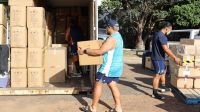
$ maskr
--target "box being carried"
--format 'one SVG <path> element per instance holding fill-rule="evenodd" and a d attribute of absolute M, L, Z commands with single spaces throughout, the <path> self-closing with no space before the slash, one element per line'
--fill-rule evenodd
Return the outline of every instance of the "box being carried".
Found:
<path fill-rule="evenodd" d="M 101 56 L 90 56 L 86 54 L 82 54 L 84 55 L 79 55 L 79 61 L 80 65 L 101 65 L 103 62 L 103 57 Z M 90 41 L 86 41 L 78 42 L 78 47 L 81 47 L 83 49 L 88 49 L 86 48 L 93 49 L 100 49 L 100 46 L 101 48 L 103 42 L 98 40 L 94 40 Z"/>
<path fill-rule="evenodd" d="M 200 40 L 198 39 L 181 39 L 180 42 L 181 44 L 188 45 L 200 46 Z"/>
<path fill-rule="evenodd" d="M 193 88 L 193 79 L 191 78 L 180 78 L 176 76 L 172 75 L 171 78 L 171 84 L 176 87 L 179 88 L 188 88 L 186 89 L 190 88 Z"/>

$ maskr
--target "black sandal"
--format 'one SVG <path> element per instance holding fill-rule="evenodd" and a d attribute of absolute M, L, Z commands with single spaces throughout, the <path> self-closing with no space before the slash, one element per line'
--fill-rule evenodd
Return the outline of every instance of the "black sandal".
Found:
<path fill-rule="evenodd" d="M 109 109 L 111 110 L 107 111 L 108 112 L 117 112 L 116 109 Z"/>
<path fill-rule="evenodd" d="M 80 109 L 84 112 L 94 112 L 96 111 L 92 111 L 90 106 L 85 106 Z"/>

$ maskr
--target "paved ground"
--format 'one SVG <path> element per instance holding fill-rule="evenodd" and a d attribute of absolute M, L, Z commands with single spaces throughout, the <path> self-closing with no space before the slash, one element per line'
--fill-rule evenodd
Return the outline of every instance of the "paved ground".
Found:
<path fill-rule="evenodd" d="M 162 101 L 157 100 L 150 97 L 152 89 L 151 85 L 152 75 L 153 75 L 150 71 L 141 69 L 141 58 L 140 58 L 129 52 L 125 52 L 125 69 L 123 77 L 119 83 L 119 87 L 121 91 L 122 97 L 122 101 L 124 112 L 199 112 L 200 105 L 189 106 L 184 104 L 177 97 L 176 99 L 172 93 L 163 94 L 168 98 L 166 100 Z M 88 103 L 91 103 L 91 96 L 81 95 L 74 95 L 76 96 L 68 95 L 54 95 L 50 96 L 0 96 L 0 112 L 80 112 L 79 107 Z M 103 95 L 99 107 L 99 112 L 104 112 L 110 108 L 114 105 L 111 94 L 109 90 L 105 84 Z"/>

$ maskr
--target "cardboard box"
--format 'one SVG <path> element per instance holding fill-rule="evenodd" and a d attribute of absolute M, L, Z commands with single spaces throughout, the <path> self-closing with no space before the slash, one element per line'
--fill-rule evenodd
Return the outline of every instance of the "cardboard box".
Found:
<path fill-rule="evenodd" d="M 14 88 L 27 87 L 27 69 L 23 69 L 25 68 L 21 69 L 11 69 L 11 87 Z"/>
<path fill-rule="evenodd" d="M 101 65 L 103 62 L 103 57 L 101 56 L 90 56 L 86 54 L 82 54 L 84 55 L 79 55 L 79 61 L 80 65 Z M 94 40 L 90 41 L 86 41 L 78 42 L 78 47 L 81 47 L 83 49 L 88 49 L 86 48 L 95 49 L 100 49 L 101 45 L 102 45 L 102 41 L 97 40 Z"/>
<path fill-rule="evenodd" d="M 6 39 L 7 35 L 6 36 L 7 32 L 6 34 L 6 28 L 2 25 L 0 25 L 0 44 L 2 45 L 6 44 L 6 40 L 8 39 Z"/>
<path fill-rule="evenodd" d="M 28 87 L 43 87 L 44 85 L 44 69 L 42 68 L 28 68 Z"/>
<path fill-rule="evenodd" d="M 45 35 L 45 29 L 41 28 L 29 28 L 28 31 L 28 47 L 31 48 L 44 48 L 45 46 L 46 39 L 45 41 L 46 38 Z"/>
<path fill-rule="evenodd" d="M 59 47 L 61 48 L 48 48 L 45 52 L 45 82 L 65 82 L 65 77 L 67 69 L 66 70 L 67 62 L 67 54 L 66 49 L 68 48 L 64 47 Z"/>
<path fill-rule="evenodd" d="M 193 79 L 191 78 L 179 78 L 175 76 L 172 75 L 171 78 L 171 83 L 174 87 L 181 88 L 181 89 L 184 88 L 188 89 L 193 88 Z"/>
<path fill-rule="evenodd" d="M 179 54 L 176 56 L 180 58 L 182 62 L 182 66 L 194 67 L 194 63 L 195 59 L 194 61 L 194 56 L 191 55 Z"/>
<path fill-rule="evenodd" d="M 194 79 L 194 88 L 196 89 L 200 89 L 200 79 Z"/>
<path fill-rule="evenodd" d="M 200 56 L 195 56 L 195 67 L 200 67 Z"/>
<path fill-rule="evenodd" d="M 12 6 L 36 6 L 36 0 L 7 0 L 9 1 L 9 5 Z"/>
<path fill-rule="evenodd" d="M 175 65 L 174 68 L 174 75 L 176 75 L 178 77 L 200 77 L 200 73 L 199 75 L 200 71 L 200 68 L 192 68 L 179 66 Z"/>
<path fill-rule="evenodd" d="M 43 7 L 28 7 L 27 10 L 27 24 L 28 28 L 46 28 L 45 15 L 45 11 Z"/>
<path fill-rule="evenodd" d="M 4 25 L 4 27 L 7 27 L 7 11 L 4 5 L 2 4 L 0 4 L 0 25 Z"/>
<path fill-rule="evenodd" d="M 23 47 L 27 47 L 27 28 L 25 27 L 11 27 L 11 32 L 10 37 L 11 35 L 10 39 L 11 43 L 11 47 L 17 47 L 18 48 Z"/>
<path fill-rule="evenodd" d="M 182 54 L 191 55 L 195 55 L 195 46 L 191 45 L 179 45 L 177 51 L 178 49 L 178 53 Z"/>
<path fill-rule="evenodd" d="M 27 66 L 30 68 L 36 68 L 39 67 L 37 68 L 43 67 L 44 63 L 44 50 L 40 48 L 28 48 L 28 57 Z"/>
<path fill-rule="evenodd" d="M 26 18 L 27 18 L 26 14 L 26 10 L 27 10 L 25 6 L 11 6 L 10 11 L 10 24 L 11 28 L 13 26 L 19 26 L 26 27 L 26 21 L 27 23 Z"/>
<path fill-rule="evenodd" d="M 51 31 L 50 30 L 46 28 L 45 36 L 46 38 L 45 37 L 46 42 L 45 43 L 45 47 L 47 47 L 47 48 L 52 46 L 52 40 L 53 36 Z"/>
<path fill-rule="evenodd" d="M 27 63 L 26 65 L 27 61 L 27 48 L 12 48 L 11 51 L 11 68 L 26 68 L 26 67 Z"/>
<path fill-rule="evenodd" d="M 188 45 L 200 46 L 200 40 L 198 39 L 181 39 L 180 42 L 181 44 Z"/>
<path fill-rule="evenodd" d="M 52 48 L 56 48 L 63 47 L 67 47 L 67 44 L 52 44 Z"/>
<path fill-rule="evenodd" d="M 152 63 L 151 57 L 146 57 L 145 60 L 145 68 L 149 69 L 154 70 L 154 67 Z"/>

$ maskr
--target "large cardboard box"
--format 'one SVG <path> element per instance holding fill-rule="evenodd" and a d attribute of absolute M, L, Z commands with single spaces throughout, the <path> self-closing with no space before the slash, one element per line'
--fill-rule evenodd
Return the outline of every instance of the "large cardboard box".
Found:
<path fill-rule="evenodd" d="M 3 26 L 7 27 L 7 11 L 4 5 L 2 4 L 0 4 L 0 25 L 5 25 Z"/>
<path fill-rule="evenodd" d="M 200 78 L 196 79 L 194 79 L 194 88 L 196 89 L 200 89 Z"/>
<path fill-rule="evenodd" d="M 21 26 L 26 27 L 26 21 L 27 23 L 26 18 L 27 18 L 26 13 L 27 15 L 26 10 L 27 10 L 25 6 L 11 6 L 10 11 L 10 24 L 11 28 L 13 26 Z"/>
<path fill-rule="evenodd" d="M 79 61 L 80 65 L 99 65 L 103 63 L 103 57 L 101 56 L 90 56 L 86 54 L 82 54 L 84 55 L 79 55 Z M 100 48 L 102 45 L 102 41 L 97 40 L 94 40 L 90 41 L 86 41 L 78 42 L 78 47 L 81 47 L 83 49 L 88 49 L 86 48 L 95 49 L 100 49 Z"/>
<path fill-rule="evenodd" d="M 200 67 L 200 56 L 195 56 L 195 67 Z"/>
<path fill-rule="evenodd" d="M 45 18 L 45 11 L 43 7 L 28 7 L 27 10 L 27 24 L 28 28 L 46 28 L 46 26 L 45 23 L 46 25 Z"/>
<path fill-rule="evenodd" d="M 188 45 L 200 46 L 200 40 L 198 39 L 181 39 L 180 42 L 181 44 Z"/>
<path fill-rule="evenodd" d="M 66 47 L 60 47 L 58 48 L 48 48 L 45 52 L 45 82 L 65 82 L 65 77 L 67 69 L 66 70 L 67 62 L 67 56 Z"/>
<path fill-rule="evenodd" d="M 28 87 L 43 87 L 44 85 L 44 69 L 42 68 L 28 68 Z"/>
<path fill-rule="evenodd" d="M 16 88 L 27 87 L 27 69 L 23 68 L 21 69 L 11 69 L 11 86 L 12 88 Z"/>
<path fill-rule="evenodd" d="M 182 54 L 191 55 L 195 55 L 195 46 L 193 45 L 180 45 L 176 48 L 178 48 L 177 51 L 178 49 L 178 53 Z"/>
<path fill-rule="evenodd" d="M 180 58 L 182 62 L 182 66 L 194 67 L 194 60 L 195 62 L 194 56 L 191 55 L 179 54 L 176 56 Z"/>
<path fill-rule="evenodd" d="M 7 0 L 9 1 L 9 5 L 12 6 L 36 6 L 36 0 Z"/>
<path fill-rule="evenodd" d="M 196 68 L 184 67 L 176 65 L 174 67 L 174 75 L 176 75 L 178 77 L 200 77 L 200 73 L 199 75 L 200 71 L 200 68 Z"/>
<path fill-rule="evenodd" d="M 154 67 L 152 63 L 151 57 L 146 57 L 145 60 L 145 68 L 152 70 L 154 70 Z"/>
<path fill-rule="evenodd" d="M 45 46 L 46 40 L 45 33 L 45 29 L 41 28 L 29 28 L 28 31 L 28 47 L 31 48 L 44 48 Z"/>
<path fill-rule="evenodd" d="M 27 61 L 27 48 L 12 48 L 11 51 L 11 68 L 26 68 L 26 67 L 27 63 L 26 65 Z"/>
<path fill-rule="evenodd" d="M 11 47 L 17 47 L 18 48 L 23 47 L 27 47 L 27 28 L 25 27 L 11 27 L 11 32 L 10 37 L 11 35 L 10 39 L 11 43 Z"/>
<path fill-rule="evenodd" d="M 0 25 L 0 44 L 2 45 L 6 44 L 6 39 L 7 41 L 6 36 L 6 28 L 2 25 Z"/>
<path fill-rule="evenodd" d="M 171 77 L 171 83 L 174 87 L 181 88 L 185 88 L 190 89 L 188 88 L 193 88 L 193 79 L 191 78 L 179 78 L 173 75 Z"/>
<path fill-rule="evenodd" d="M 32 68 L 34 68 L 39 67 L 37 68 L 43 67 L 44 63 L 44 50 L 40 48 L 28 48 L 28 56 L 27 67 Z"/>

